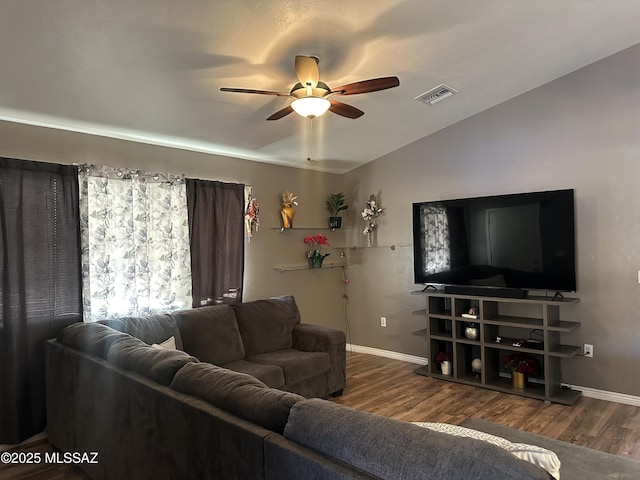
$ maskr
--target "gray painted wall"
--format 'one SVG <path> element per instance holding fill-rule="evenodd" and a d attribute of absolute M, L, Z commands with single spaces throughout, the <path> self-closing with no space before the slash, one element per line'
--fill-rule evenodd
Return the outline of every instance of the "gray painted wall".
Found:
<path fill-rule="evenodd" d="M 563 319 L 581 321 L 582 327 L 563 338 L 563 343 L 594 344 L 595 358 L 576 358 L 563 361 L 563 378 L 571 384 L 640 396 L 640 289 L 637 272 L 640 268 L 640 68 L 640 46 L 635 46 L 440 131 L 344 175 L 345 190 L 363 205 L 370 193 L 379 193 L 385 212 L 378 233 L 378 245 L 411 244 L 411 203 L 417 201 L 568 188 L 575 188 L 578 285 L 579 305 L 562 309 Z M 425 357 L 425 342 L 410 333 L 424 327 L 424 320 L 410 313 L 424 307 L 422 298 L 408 295 L 414 289 L 411 247 L 400 247 L 393 251 L 385 248 L 356 251 L 357 265 L 349 269 L 351 330 L 353 343 Z M 453 98 L 431 107 L 425 107 L 425 115 L 437 115 Z M 387 316 L 387 328 L 380 327 L 380 315 Z"/>
<path fill-rule="evenodd" d="M 249 244 L 245 243 L 245 301 L 285 294 L 295 295 L 304 322 L 343 328 L 342 272 L 340 268 L 279 273 L 272 267 L 283 264 L 306 264 L 306 247 L 302 240 L 306 236 L 321 232 L 327 235 L 332 244 L 339 243 L 340 232 L 313 229 L 288 231 L 284 233 L 272 228 L 280 226 L 281 193 L 287 188 L 299 196 L 294 226 L 326 227 L 329 214 L 324 205 L 329 192 L 338 192 L 341 187 L 341 176 L 299 169 L 149 145 L 96 136 L 0 121 L 0 156 L 30 160 L 64 163 L 91 163 L 184 174 L 189 177 L 250 184 L 260 206 L 260 229 Z M 337 253 L 329 248 L 332 254 L 326 261 L 337 258 Z"/>

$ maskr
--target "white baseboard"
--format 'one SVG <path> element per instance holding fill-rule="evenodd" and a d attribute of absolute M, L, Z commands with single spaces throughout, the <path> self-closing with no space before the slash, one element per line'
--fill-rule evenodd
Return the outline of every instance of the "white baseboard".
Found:
<path fill-rule="evenodd" d="M 416 356 L 382 349 L 351 344 L 347 344 L 346 347 L 347 351 L 358 353 L 363 353 L 398 360 L 421 365 L 428 365 L 428 358 Z"/>
<path fill-rule="evenodd" d="M 575 385 L 563 384 L 563 385 L 582 392 L 583 396 L 603 400 L 636 406 L 640 406 L 640 397 L 626 394 L 595 389 L 588 387 L 584 387 Z M 347 351 L 358 353 L 363 353 L 407 362 L 422 365 L 428 365 L 427 358 L 381 349 L 351 344 L 346 344 Z"/>
<path fill-rule="evenodd" d="M 620 403 L 640 407 L 640 397 L 626 394 L 595 389 L 589 387 L 585 387 L 574 385 L 562 384 L 573 388 L 571 389 L 582 391 L 583 396 L 602 400 Z"/>

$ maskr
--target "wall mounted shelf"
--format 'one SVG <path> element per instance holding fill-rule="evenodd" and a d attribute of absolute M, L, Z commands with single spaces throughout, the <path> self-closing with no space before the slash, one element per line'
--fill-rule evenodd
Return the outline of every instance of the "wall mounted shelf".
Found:
<path fill-rule="evenodd" d="M 349 249 L 353 250 L 366 249 L 385 249 L 387 248 L 391 250 L 395 250 L 401 247 L 409 247 L 412 245 L 402 245 L 393 244 L 389 245 L 369 246 L 348 245 L 340 246 L 332 246 L 332 248 L 337 249 Z"/>
<path fill-rule="evenodd" d="M 329 230 L 334 231 L 343 229 L 333 229 L 325 226 L 321 227 L 315 226 L 310 226 L 296 227 L 286 228 L 279 226 L 277 227 L 269 227 L 273 230 L 278 230 L 281 232 L 299 230 Z"/>
<path fill-rule="evenodd" d="M 350 264 L 342 263 L 326 263 L 328 264 L 323 264 L 322 268 L 318 269 L 313 269 L 308 266 L 308 264 L 299 264 L 291 265 L 283 266 L 285 265 L 274 266 L 273 269 L 283 273 L 287 271 L 312 270 L 320 270 L 325 269 L 346 267 Z"/>

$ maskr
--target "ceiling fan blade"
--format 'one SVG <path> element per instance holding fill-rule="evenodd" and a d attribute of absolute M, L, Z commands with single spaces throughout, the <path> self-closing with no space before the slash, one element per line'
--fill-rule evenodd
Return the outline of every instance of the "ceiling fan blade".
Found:
<path fill-rule="evenodd" d="M 332 100 L 330 100 L 331 106 L 329 107 L 329 111 L 348 118 L 353 119 L 359 118 L 360 116 L 364 115 L 364 112 L 350 105 Z"/>
<path fill-rule="evenodd" d="M 318 57 L 297 55 L 295 58 L 295 68 L 296 74 L 301 84 L 306 87 L 309 86 L 314 89 L 317 85 L 319 80 L 319 72 L 318 65 L 319 61 Z"/>
<path fill-rule="evenodd" d="M 242 93 L 257 94 L 266 95 L 285 96 L 289 96 L 289 92 L 279 92 L 263 90 L 234 88 L 223 87 L 219 90 L 225 92 Z"/>
<path fill-rule="evenodd" d="M 394 76 L 392 77 L 384 77 L 351 83 L 335 88 L 333 88 L 331 93 L 338 93 L 344 95 L 349 95 L 373 92 L 395 87 L 399 85 L 399 79 Z"/>
<path fill-rule="evenodd" d="M 286 116 L 294 111 L 292 107 L 290 105 L 276 112 L 266 119 L 266 120 L 270 121 L 273 120 L 277 120 Z"/>

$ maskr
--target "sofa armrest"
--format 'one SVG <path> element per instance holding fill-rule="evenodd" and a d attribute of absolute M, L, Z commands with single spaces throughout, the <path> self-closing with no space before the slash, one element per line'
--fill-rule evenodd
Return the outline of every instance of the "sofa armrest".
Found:
<path fill-rule="evenodd" d="M 329 392 L 339 394 L 344 388 L 346 381 L 346 338 L 344 333 L 340 330 L 332 328 L 309 324 L 297 324 L 292 331 L 293 348 L 301 351 L 318 352 L 325 352 L 329 354 L 330 364 L 330 369 L 328 382 Z"/>
<path fill-rule="evenodd" d="M 304 351 L 314 352 L 321 351 L 330 352 L 337 345 L 345 345 L 346 341 L 345 334 L 340 330 L 322 326 L 309 324 L 301 324 L 296 325 L 292 331 L 293 337 L 293 348 Z"/>

